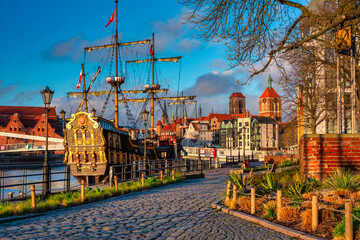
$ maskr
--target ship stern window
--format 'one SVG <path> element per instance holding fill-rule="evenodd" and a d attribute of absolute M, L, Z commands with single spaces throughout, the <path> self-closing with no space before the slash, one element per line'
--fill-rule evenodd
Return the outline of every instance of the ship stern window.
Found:
<path fill-rule="evenodd" d="M 85 133 L 85 137 L 86 139 L 90 139 L 91 137 L 91 132 L 88 130 L 86 130 Z"/>
<path fill-rule="evenodd" d="M 77 130 L 76 135 L 78 140 L 82 140 L 83 136 L 81 131 L 79 130 Z"/>
<path fill-rule="evenodd" d="M 75 153 L 73 153 L 72 156 L 72 162 L 76 162 L 77 161 L 77 157 Z"/>
<path fill-rule="evenodd" d="M 92 153 L 88 153 L 90 154 L 87 154 L 87 161 L 90 162 L 93 160 L 92 155 Z"/>
<path fill-rule="evenodd" d="M 84 162 L 84 155 L 85 154 L 81 153 L 79 155 L 80 162 Z"/>

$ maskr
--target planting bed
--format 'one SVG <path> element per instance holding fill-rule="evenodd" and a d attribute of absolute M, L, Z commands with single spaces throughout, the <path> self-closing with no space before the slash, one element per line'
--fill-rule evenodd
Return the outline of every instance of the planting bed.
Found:
<path fill-rule="evenodd" d="M 275 174 L 256 174 L 251 177 L 246 176 L 236 171 L 229 174 L 230 183 L 228 183 L 228 188 L 226 198 L 220 203 L 229 208 L 251 214 L 251 204 L 250 189 L 255 188 L 253 195 L 253 199 L 255 199 L 255 211 L 253 215 L 312 235 L 328 239 L 342 239 L 345 233 L 344 210 L 344 205 L 346 201 L 351 201 L 353 208 L 352 214 L 360 218 L 360 178 L 356 173 L 352 173 L 348 171 L 340 171 L 328 176 L 325 182 L 320 183 L 313 179 L 301 179 L 298 167 Z M 359 228 L 360 222 L 354 218 L 353 222 L 353 226 L 354 239 L 360 239 L 360 233 Z M 316 206 L 318 217 L 318 222 L 315 227 L 312 224 L 312 208 Z M 311 205 L 314 197 L 316 200 L 317 204 Z"/>

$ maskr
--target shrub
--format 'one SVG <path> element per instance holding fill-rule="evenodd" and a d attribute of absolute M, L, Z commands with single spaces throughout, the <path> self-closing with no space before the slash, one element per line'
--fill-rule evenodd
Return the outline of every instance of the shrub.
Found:
<path fill-rule="evenodd" d="M 10 206 L 10 203 L 7 201 L 3 202 L 0 202 L 0 209 L 4 208 L 5 207 Z"/>
<path fill-rule="evenodd" d="M 265 217 L 270 217 L 268 218 L 273 219 L 276 215 L 276 202 L 274 201 L 270 201 L 265 204 L 264 203 Z"/>
<path fill-rule="evenodd" d="M 274 174 L 268 173 L 267 172 L 262 182 L 261 181 L 261 185 L 264 189 L 272 191 L 276 190 L 280 187 L 279 186 L 277 179 L 275 179 Z"/>
<path fill-rule="evenodd" d="M 250 198 L 243 196 L 241 197 L 237 200 L 237 208 L 242 211 L 249 212 L 250 212 L 251 206 L 251 202 Z"/>
<path fill-rule="evenodd" d="M 251 185 L 253 179 L 252 177 L 248 177 L 238 172 L 233 172 L 229 174 L 229 177 L 232 183 L 237 186 L 239 192 L 242 193 L 246 192 L 246 187 Z"/>
<path fill-rule="evenodd" d="M 343 216 L 342 221 L 338 224 L 335 226 L 333 234 L 334 237 L 339 237 L 344 236 L 345 232 L 345 216 Z M 356 220 L 358 219 L 353 218 L 353 228 L 354 234 L 356 234 L 358 230 L 360 225 L 360 221 Z M 353 210 L 353 214 L 358 218 L 360 218 L 360 208 L 357 208 Z"/>
<path fill-rule="evenodd" d="M 303 194 L 308 193 L 314 190 L 315 188 L 315 182 L 302 182 L 298 181 L 292 183 L 287 186 L 286 187 L 284 191 L 284 195 L 296 201 L 303 201 Z"/>
<path fill-rule="evenodd" d="M 237 201 L 232 199 L 230 201 L 229 199 L 228 206 L 230 209 L 236 209 L 238 206 Z"/>
<path fill-rule="evenodd" d="M 346 190 L 355 191 L 360 190 L 360 180 L 359 176 L 353 173 L 349 170 L 345 171 L 346 170 L 341 170 L 338 172 L 334 172 L 329 175 L 326 179 L 324 183 L 324 187 L 329 188 L 335 190 Z"/>

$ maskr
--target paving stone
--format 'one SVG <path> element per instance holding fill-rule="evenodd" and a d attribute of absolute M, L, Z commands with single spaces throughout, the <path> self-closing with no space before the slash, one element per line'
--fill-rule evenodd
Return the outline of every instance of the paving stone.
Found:
<path fill-rule="evenodd" d="M 0 224 L 0 234 L 1 238 L 20 239 L 114 239 L 218 239 L 291 239 L 280 234 L 220 212 L 211 211 L 210 204 L 219 198 L 224 192 L 226 186 L 224 181 L 230 169 L 218 169 L 205 172 L 206 178 L 189 180 L 185 182 L 140 192 L 130 195 L 113 198 L 99 202 L 70 208 L 60 211 L 51 212 L 41 216 Z"/>

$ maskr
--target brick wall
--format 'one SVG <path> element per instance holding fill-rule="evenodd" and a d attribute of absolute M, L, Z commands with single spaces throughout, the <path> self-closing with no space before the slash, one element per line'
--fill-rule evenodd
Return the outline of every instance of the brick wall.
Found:
<path fill-rule="evenodd" d="M 300 148 L 301 166 L 302 174 L 309 177 L 314 177 L 321 180 L 324 180 L 326 175 L 333 171 L 335 171 L 340 168 L 349 168 L 355 170 L 360 170 L 360 134 L 305 134 L 300 141 Z"/>

